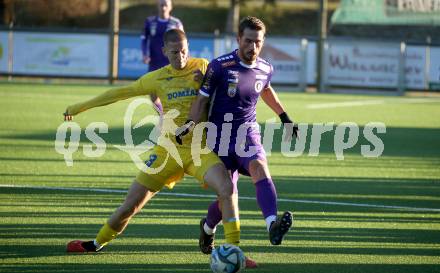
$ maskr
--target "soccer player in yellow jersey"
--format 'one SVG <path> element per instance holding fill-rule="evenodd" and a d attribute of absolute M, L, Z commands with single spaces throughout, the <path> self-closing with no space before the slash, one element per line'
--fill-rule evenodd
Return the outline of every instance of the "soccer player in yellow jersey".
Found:
<path fill-rule="evenodd" d="M 154 174 L 142 171 L 138 174 L 131 186 L 123 203 L 112 215 L 98 233 L 95 240 L 91 241 L 76 240 L 68 243 L 67 252 L 92 252 L 100 250 L 125 229 L 130 219 L 159 191 L 165 186 L 171 187 L 181 179 L 185 173 L 193 176 L 202 183 L 214 189 L 221 201 L 225 239 L 227 243 L 238 245 L 240 236 L 240 227 L 237 196 L 233 191 L 231 179 L 224 166 L 216 154 L 212 152 L 200 155 L 201 164 L 195 164 L 191 156 L 191 140 L 184 141 L 182 146 L 175 144 L 175 136 L 166 132 L 174 132 L 176 127 L 167 130 L 166 114 L 165 116 L 162 131 L 166 131 L 159 138 L 158 145 L 149 151 L 145 163 L 147 168 L 157 168 L 164 163 L 164 168 Z M 194 72 L 201 71 L 204 75 L 208 63 L 207 59 L 193 58 L 188 58 L 188 42 L 184 32 L 176 28 L 165 33 L 164 38 L 164 54 L 169 59 L 170 64 L 158 70 L 146 74 L 130 85 L 112 89 L 88 101 L 69 106 L 64 114 L 66 120 L 71 120 L 72 116 L 91 108 L 105 105 L 135 96 L 155 94 L 162 100 L 164 114 L 174 109 L 181 113 L 174 119 L 175 125 L 180 126 L 184 124 L 188 116 L 192 102 L 196 97 L 201 82 L 194 78 Z M 169 146 L 176 146 L 182 165 L 173 156 L 169 156 Z"/>

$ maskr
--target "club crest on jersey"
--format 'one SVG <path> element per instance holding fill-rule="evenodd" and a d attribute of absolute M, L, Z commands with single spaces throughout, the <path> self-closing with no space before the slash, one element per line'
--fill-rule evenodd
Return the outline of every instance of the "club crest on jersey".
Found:
<path fill-rule="evenodd" d="M 230 98 L 231 96 L 231 98 L 235 96 L 237 92 L 238 78 L 238 71 L 233 71 L 229 70 L 228 73 L 229 74 L 228 81 L 228 89 L 227 93 Z"/>
<path fill-rule="evenodd" d="M 258 94 L 259 93 L 262 91 L 264 83 L 263 85 L 263 82 L 261 80 L 257 80 L 255 83 L 254 88 L 255 86 L 255 90 Z"/>
<path fill-rule="evenodd" d="M 152 24 L 151 22 L 150 31 L 151 36 L 155 36 L 157 27 L 157 25 L 154 21 Z"/>
<path fill-rule="evenodd" d="M 227 93 L 230 98 L 231 96 L 231 98 L 235 96 L 237 92 L 237 83 L 233 82 L 229 82 L 228 89 Z"/>

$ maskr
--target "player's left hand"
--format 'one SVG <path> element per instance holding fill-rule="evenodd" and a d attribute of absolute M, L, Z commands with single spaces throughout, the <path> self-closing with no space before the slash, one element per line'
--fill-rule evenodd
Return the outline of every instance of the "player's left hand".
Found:
<path fill-rule="evenodd" d="M 148 56 L 143 56 L 143 63 L 145 64 L 149 64 L 151 60 L 152 59 Z"/>
<path fill-rule="evenodd" d="M 286 127 L 286 132 L 285 136 L 284 141 L 289 142 L 292 140 L 293 136 L 298 139 L 299 137 L 299 133 L 298 135 L 299 130 L 298 125 L 293 122 L 289 117 L 286 112 L 284 112 L 279 115 L 279 117 L 285 129 Z"/>
<path fill-rule="evenodd" d="M 203 74 L 201 70 L 199 69 L 198 69 L 194 71 L 193 70 L 194 78 L 193 77 L 194 81 L 201 83 L 203 79 Z"/>
<path fill-rule="evenodd" d="M 64 117 L 64 121 L 72 121 L 72 115 L 69 114 L 67 108 L 66 110 L 63 114 Z"/>
<path fill-rule="evenodd" d="M 186 121 L 185 124 L 178 128 L 175 133 L 176 141 L 179 145 L 182 145 L 182 137 L 189 133 L 191 131 L 195 124 L 193 120 L 190 119 Z"/>

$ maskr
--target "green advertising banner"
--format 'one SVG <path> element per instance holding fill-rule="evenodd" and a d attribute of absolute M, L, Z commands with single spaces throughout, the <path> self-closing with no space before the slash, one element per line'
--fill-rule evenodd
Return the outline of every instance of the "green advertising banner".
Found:
<path fill-rule="evenodd" d="M 331 20 L 333 24 L 369 24 L 392 25 L 421 25 L 440 26 L 440 0 L 341 0 L 340 5 L 333 15 Z"/>

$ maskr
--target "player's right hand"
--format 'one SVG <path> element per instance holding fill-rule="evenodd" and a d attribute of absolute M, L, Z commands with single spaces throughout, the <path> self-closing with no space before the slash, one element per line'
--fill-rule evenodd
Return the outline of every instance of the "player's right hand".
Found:
<path fill-rule="evenodd" d="M 66 110 L 63 114 L 64 117 L 64 121 L 72 121 L 72 115 L 69 114 L 67 108 Z"/>
<path fill-rule="evenodd" d="M 144 64 L 149 64 L 151 60 L 152 59 L 148 56 L 143 56 L 143 60 Z"/>
<path fill-rule="evenodd" d="M 177 129 L 175 133 L 176 141 L 179 145 L 182 145 L 182 137 L 189 133 L 192 129 L 194 127 L 195 123 L 193 120 L 189 119 L 185 122 L 185 124 L 178 128 Z"/>

